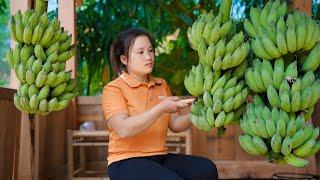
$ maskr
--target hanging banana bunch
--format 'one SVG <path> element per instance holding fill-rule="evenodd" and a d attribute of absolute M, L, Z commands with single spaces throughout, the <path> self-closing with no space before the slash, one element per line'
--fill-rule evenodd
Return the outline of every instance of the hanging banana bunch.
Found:
<path fill-rule="evenodd" d="M 316 154 L 320 149 L 319 132 L 319 127 L 315 128 L 308 120 L 311 119 L 314 108 L 320 97 L 320 82 L 315 76 L 314 72 L 318 67 L 320 62 L 319 49 L 319 25 L 312 19 L 301 12 L 296 10 L 290 14 L 286 14 L 287 7 L 286 3 L 280 4 L 280 0 L 270 1 L 261 9 L 252 7 L 250 10 L 250 20 L 245 19 L 243 23 L 245 31 L 250 38 L 252 50 L 258 58 L 252 60 L 251 65 L 245 72 L 245 80 L 250 90 L 255 93 L 252 103 L 247 104 L 245 113 L 240 121 L 240 126 L 244 134 L 239 137 L 240 144 L 243 149 L 250 154 L 264 156 L 271 162 L 282 164 L 287 164 L 297 167 L 303 167 L 308 165 L 309 161 L 303 158 Z"/>
<path fill-rule="evenodd" d="M 60 27 L 60 23 L 57 18 L 49 20 L 46 11 L 47 1 L 41 0 L 37 0 L 35 10 L 29 9 L 21 13 L 20 9 L 9 20 L 8 25 L 12 39 L 17 42 L 15 48 L 9 49 L 6 55 L 8 63 L 15 73 L 20 82 L 19 88 L 14 96 L 14 104 L 19 110 L 31 113 L 38 113 L 44 115 L 48 114 L 49 112 L 62 110 L 68 106 L 72 98 L 76 97 L 77 93 L 76 83 L 75 79 L 71 79 L 71 71 L 65 72 L 66 61 L 75 55 L 75 48 L 72 44 L 72 37 Z"/>
<path fill-rule="evenodd" d="M 224 134 L 225 126 L 234 123 L 238 123 L 243 113 L 244 105 L 243 105 L 247 98 L 249 92 L 246 86 L 243 78 L 247 65 L 246 59 L 250 48 L 250 44 L 244 40 L 244 36 L 243 32 L 231 32 L 234 25 L 230 18 L 231 0 L 221 2 L 219 12 L 216 16 L 212 11 L 201 14 L 191 27 L 188 28 L 187 34 L 191 47 L 198 52 L 199 58 L 199 64 L 195 66 L 189 71 L 189 75 L 185 77 L 184 84 L 189 93 L 199 98 L 191 107 L 191 121 L 199 130 L 209 131 L 214 127 L 218 128 L 218 135 Z"/>

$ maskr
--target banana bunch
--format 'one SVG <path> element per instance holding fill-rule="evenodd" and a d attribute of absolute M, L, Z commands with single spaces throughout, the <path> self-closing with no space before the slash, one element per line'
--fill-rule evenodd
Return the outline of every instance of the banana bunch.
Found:
<path fill-rule="evenodd" d="M 307 51 L 313 48 L 316 43 L 320 41 L 320 32 L 319 25 L 310 17 L 297 10 L 292 13 L 287 15 L 286 20 L 285 18 L 287 7 L 286 2 L 280 4 L 280 0 L 268 1 L 262 10 L 258 8 L 250 8 L 250 20 L 246 19 L 244 21 L 244 29 L 251 38 L 251 46 L 255 54 L 260 58 L 271 60 L 276 59 L 284 55 L 298 51 Z"/>
<path fill-rule="evenodd" d="M 71 78 L 71 71 L 65 73 L 66 61 L 74 55 L 75 49 L 71 43 L 71 36 L 69 35 L 60 28 L 60 24 L 57 19 L 49 20 L 46 12 L 40 15 L 39 11 L 29 9 L 22 13 L 20 10 L 9 19 L 9 27 L 12 39 L 17 41 L 15 48 L 9 49 L 6 55 L 8 63 L 15 73 L 20 82 L 19 87 L 14 96 L 14 104 L 19 110 L 31 113 L 38 113 L 45 115 L 53 111 L 58 111 L 67 107 L 71 99 L 76 96 L 76 81 Z M 38 6 L 42 5 L 39 2 Z"/>
<path fill-rule="evenodd" d="M 275 60 L 274 65 L 271 64 L 270 61 L 264 59 L 262 62 L 257 58 L 252 61 L 252 67 L 248 68 L 247 69 L 245 75 L 246 82 L 251 90 L 252 90 L 259 93 L 266 92 L 269 86 L 270 85 L 274 87 L 275 89 L 279 89 L 283 80 L 287 80 L 288 82 L 292 82 L 296 80 L 298 76 L 297 64 L 296 60 L 291 63 L 285 68 L 284 62 L 282 58 Z"/>
<path fill-rule="evenodd" d="M 194 50 L 198 51 L 199 57 L 199 61 L 203 64 L 210 66 L 215 70 L 225 70 L 234 67 L 238 66 L 244 62 L 248 54 L 250 49 L 250 45 L 248 42 L 244 42 L 244 37 L 243 32 L 240 32 L 235 35 L 229 40 L 226 38 L 230 31 L 232 26 L 232 22 L 233 21 L 229 20 L 221 26 L 222 20 L 222 15 L 220 14 L 214 17 L 212 11 L 208 14 L 202 14 L 195 22 L 192 26 L 188 28 L 188 36 L 191 46 Z"/>
<path fill-rule="evenodd" d="M 237 122 L 243 113 L 244 107 L 244 103 L 246 100 L 249 93 L 249 89 L 245 86 L 245 82 L 242 78 L 238 80 L 238 76 L 232 76 L 235 71 L 230 71 L 230 70 L 220 77 L 220 71 L 211 72 L 211 67 L 204 65 L 204 70 L 203 70 L 206 75 L 204 80 L 197 80 L 197 72 L 201 71 L 202 67 L 201 62 L 197 67 L 193 67 L 189 76 L 185 78 L 187 88 L 189 92 L 197 92 L 200 83 L 200 88 L 203 92 L 203 95 L 199 97 L 197 102 L 192 105 L 191 110 L 191 118 L 192 122 L 195 126 L 201 130 L 208 131 L 215 127 L 223 129 L 226 125 Z M 193 80 L 194 84 L 189 84 L 190 79 Z M 212 80 L 207 80 L 210 78 Z"/>
<path fill-rule="evenodd" d="M 222 109 L 220 106 L 221 110 L 217 113 L 215 113 L 215 107 L 211 106 L 207 107 L 205 106 L 203 101 L 201 99 L 197 101 L 191 106 L 191 111 L 190 116 L 191 122 L 199 129 L 205 131 L 211 131 L 212 128 L 215 128 L 222 129 L 222 135 L 224 132 L 224 126 L 229 125 L 233 123 L 237 123 L 237 122 L 241 117 L 243 113 L 245 107 L 246 106 L 242 105 L 236 109 L 237 110 L 227 112 Z"/>
<path fill-rule="evenodd" d="M 238 123 L 243 113 L 244 105 L 243 105 L 247 98 L 249 91 L 245 84 L 243 78 L 248 65 L 246 60 L 250 49 L 250 43 L 246 42 L 242 31 L 236 32 L 235 26 L 230 18 L 231 0 L 221 1 L 219 12 L 215 17 L 213 11 L 201 14 L 191 27 L 188 28 L 187 34 L 189 41 L 191 47 L 198 52 L 199 58 L 199 65 L 193 66 L 184 80 L 185 87 L 191 95 L 198 97 L 198 101 L 193 104 L 190 117 L 194 125 L 201 130 L 208 131 L 215 127 L 218 127 L 218 135 L 222 135 L 225 130 L 225 126 L 234 123 Z"/>
<path fill-rule="evenodd" d="M 290 63 L 287 67 L 285 67 L 284 62 L 285 61 L 281 58 L 274 60 L 274 65 L 271 64 L 270 61 L 264 59 L 262 62 L 258 59 L 254 59 L 252 63 L 253 67 L 252 68 L 248 68 L 245 75 L 246 81 L 249 87 L 255 92 L 266 92 L 270 84 L 271 85 L 276 89 L 279 90 L 284 79 L 285 80 L 289 82 L 287 83 L 294 83 L 298 78 L 297 60 Z"/>
<path fill-rule="evenodd" d="M 239 137 L 239 143 L 244 150 L 250 154 L 255 155 L 261 155 L 266 157 L 271 161 L 278 163 L 283 162 L 296 167 L 303 167 L 307 165 L 308 161 L 302 158 L 304 158 L 314 154 L 320 150 L 320 141 L 318 140 L 319 134 L 319 127 L 314 128 L 312 124 L 306 124 L 305 122 L 304 113 L 300 113 L 297 117 L 295 113 L 288 114 L 284 111 L 274 107 L 271 109 L 264 105 L 259 96 L 254 98 L 254 103 L 248 103 L 245 113 L 240 121 L 240 126 L 244 134 Z"/>
<path fill-rule="evenodd" d="M 307 110 L 314 107 L 320 97 L 320 80 L 314 80 L 314 76 L 311 70 L 307 72 L 301 79 L 297 79 L 290 87 L 289 83 L 284 79 L 282 82 L 278 91 L 270 84 L 268 88 L 267 93 L 268 100 L 271 106 L 283 109 L 286 112 L 296 112 L 300 111 Z"/>

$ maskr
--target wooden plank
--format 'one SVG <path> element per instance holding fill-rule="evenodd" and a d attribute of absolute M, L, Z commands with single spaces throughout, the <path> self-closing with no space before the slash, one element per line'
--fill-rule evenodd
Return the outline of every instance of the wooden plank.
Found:
<path fill-rule="evenodd" d="M 31 137 L 30 130 L 31 126 L 28 114 L 24 112 L 22 113 L 21 122 L 21 127 L 20 142 L 20 146 L 19 165 L 19 175 L 18 179 L 33 179 L 33 169 L 32 165 L 33 157 L 33 151 L 31 143 Z"/>
<path fill-rule="evenodd" d="M 244 179 L 265 178 L 272 178 L 272 175 L 276 173 L 302 173 L 315 174 L 317 173 L 313 170 L 308 169 L 304 168 L 295 168 L 291 166 L 278 165 L 270 163 L 266 161 L 214 161 L 217 166 L 219 174 L 219 178 L 224 179 L 234 179 L 232 178 L 240 179 Z"/>

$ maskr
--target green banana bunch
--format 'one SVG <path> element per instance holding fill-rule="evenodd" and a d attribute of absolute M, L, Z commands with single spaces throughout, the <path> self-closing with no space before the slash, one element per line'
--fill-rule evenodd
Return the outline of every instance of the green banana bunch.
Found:
<path fill-rule="evenodd" d="M 6 57 L 10 67 L 14 69 L 17 76 L 20 81 L 19 87 L 14 96 L 14 104 L 19 110 L 31 113 L 38 113 L 42 115 L 46 115 L 53 111 L 58 111 L 67 107 L 72 99 L 77 96 L 77 90 L 76 81 L 71 78 L 71 72 L 65 72 L 65 62 L 74 55 L 75 50 L 71 42 L 71 36 L 61 30 L 59 21 L 57 19 L 49 20 L 46 12 L 43 12 L 44 4 L 41 5 L 42 0 L 40 0 L 35 10 L 28 9 L 22 13 L 20 10 L 11 17 L 8 23 L 11 36 L 17 43 L 16 48 L 8 50 Z"/>

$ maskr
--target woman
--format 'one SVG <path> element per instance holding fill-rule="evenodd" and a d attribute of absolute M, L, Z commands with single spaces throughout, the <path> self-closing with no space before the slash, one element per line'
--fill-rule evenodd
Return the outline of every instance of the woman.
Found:
<path fill-rule="evenodd" d="M 172 96 L 166 81 L 160 78 L 156 78 L 150 75 L 153 69 L 154 61 L 154 52 L 150 36 L 144 31 L 140 29 L 131 29 L 119 34 L 112 45 L 110 51 L 110 58 L 113 70 L 119 77 L 109 83 L 104 87 L 102 99 L 102 104 L 105 116 L 108 122 L 109 136 L 108 170 L 111 180 L 120 180 L 125 179 L 136 180 L 146 180 L 150 179 L 155 180 L 173 180 L 192 179 L 197 180 L 208 179 L 212 180 L 218 178 L 217 168 L 214 163 L 210 160 L 200 157 L 178 154 L 172 154 L 167 152 L 166 142 L 168 126 L 172 132 L 181 132 L 186 130 L 192 125 L 189 119 L 189 115 L 179 115 L 179 109 L 189 106 L 195 99 L 181 100 L 177 97 Z"/>

